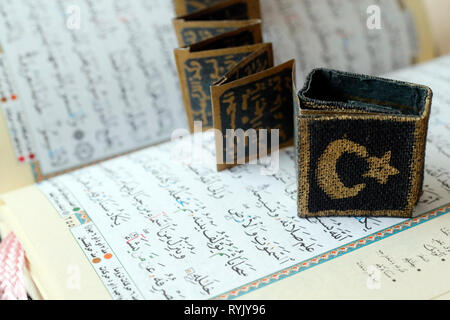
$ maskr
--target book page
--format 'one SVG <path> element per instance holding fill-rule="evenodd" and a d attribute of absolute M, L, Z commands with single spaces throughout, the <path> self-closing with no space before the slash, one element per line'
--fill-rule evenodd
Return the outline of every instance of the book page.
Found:
<path fill-rule="evenodd" d="M 80 258 L 84 252 L 83 264 L 90 264 L 89 278 L 95 272 L 103 287 L 112 299 L 185 299 L 234 298 L 284 277 L 296 274 L 316 265 L 375 242 L 382 243 L 383 239 L 405 229 L 406 224 L 412 230 L 421 223 L 446 214 L 450 199 L 448 162 L 449 127 L 449 102 L 446 96 L 449 82 L 450 56 L 427 64 L 395 73 L 392 77 L 411 80 L 431 86 L 435 93 L 427 145 L 424 193 L 415 211 L 416 219 L 385 218 L 314 218 L 302 219 L 297 216 L 294 154 L 291 148 L 281 151 L 279 155 L 279 171 L 267 175 L 267 164 L 247 165 L 219 173 L 215 169 L 213 138 L 211 134 L 190 136 L 83 169 L 42 182 L 38 187 L 55 209 L 40 211 L 39 218 L 28 218 L 26 206 L 43 207 L 33 203 L 38 193 L 35 187 L 4 196 L 9 209 L 20 214 L 16 218 L 32 229 L 34 223 L 56 225 L 55 234 L 64 233 L 65 247 L 72 247 Z M 28 231 L 34 235 L 37 244 L 45 229 Z M 66 271 L 58 261 L 60 270 L 53 272 L 61 275 Z M 46 244 L 47 251 L 59 252 L 50 248 L 56 245 Z M 26 205 L 20 199 L 25 196 L 31 201 Z M 53 264 L 57 262 L 41 260 L 40 264 Z"/>
<path fill-rule="evenodd" d="M 293 276 L 267 286 L 260 285 L 260 290 L 254 290 L 240 299 L 321 299 L 344 299 L 349 300 L 372 299 L 449 299 L 450 279 L 448 272 L 450 265 L 450 205 L 445 210 L 446 214 L 440 215 L 435 212 L 425 216 L 415 227 L 403 226 L 400 232 L 395 232 L 393 236 L 387 236 L 382 241 L 374 242 L 351 253 L 310 268 Z"/>
<path fill-rule="evenodd" d="M 397 0 L 350 0 L 346 1 L 338 0 L 326 0 L 322 1 L 308 0 L 282 0 L 278 1 L 266 0 L 261 0 L 265 41 L 273 42 L 276 61 L 278 63 L 294 58 L 296 59 L 298 84 L 301 86 L 306 75 L 315 67 L 327 67 L 352 72 L 379 75 L 406 67 L 417 61 L 424 61 L 433 57 L 431 34 L 422 3 L 418 0 L 401 1 Z"/>
<path fill-rule="evenodd" d="M 39 180 L 46 176 L 140 148 L 168 139 L 174 129 L 186 126 L 172 51 L 177 44 L 171 23 L 173 9 L 170 1 L 140 1 L 126 0 L 118 2 L 106 0 L 98 1 L 84 0 L 75 2 L 66 0 L 51 1 L 29 0 L 5 0 L 0 2 L 0 45 L 4 52 L 0 54 L 0 81 L 1 107 L 9 130 L 16 163 L 31 163 L 35 177 Z"/>
<path fill-rule="evenodd" d="M 5 119 L 1 111 L 0 113 L 0 149 L 2 153 L 2 160 L 0 168 L 0 194 L 4 193 L 8 191 L 15 190 L 25 186 L 30 185 L 34 182 L 34 177 L 30 166 L 19 163 L 16 159 L 16 155 L 13 149 L 12 141 L 9 134 Z"/>
<path fill-rule="evenodd" d="M 450 22 L 449 18 L 450 10 L 450 2 L 446 0 L 424 0 L 433 33 L 433 37 L 435 46 L 438 54 L 442 55 L 446 54 L 450 54 Z"/>

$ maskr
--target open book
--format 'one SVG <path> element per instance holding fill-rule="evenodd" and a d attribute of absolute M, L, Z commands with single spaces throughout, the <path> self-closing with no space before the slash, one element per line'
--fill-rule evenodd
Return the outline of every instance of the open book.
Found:
<path fill-rule="evenodd" d="M 94 4 L 82 0 L 79 5 L 73 6 L 66 0 L 44 3 L 33 1 L 2 1 L 0 25 L 0 142 L 2 161 L 0 168 L 0 194 L 70 170 L 167 140 L 175 129 L 188 127 L 182 104 L 176 67 L 172 52 L 177 43 L 172 24 L 174 12 L 170 1 L 124 1 L 121 6 L 105 3 Z M 392 1 L 383 0 L 375 10 L 366 12 L 372 3 L 368 1 L 345 1 L 336 6 L 335 2 L 262 0 L 260 4 L 264 41 L 273 43 L 275 65 L 296 58 L 298 85 L 312 68 L 320 66 L 371 74 L 383 74 L 433 57 L 433 38 L 421 0 Z M 184 12 L 212 3 L 207 1 L 177 1 L 177 12 Z M 188 29 L 198 21 L 186 21 Z M 376 20 L 378 12 L 384 18 L 380 21 Z"/>
<path fill-rule="evenodd" d="M 450 82 L 450 56 L 415 67 L 409 65 L 433 58 L 430 30 L 420 1 L 378 1 L 384 17 L 381 29 L 367 29 L 367 10 L 372 1 L 346 1 L 337 8 L 332 1 L 260 1 L 265 41 L 272 42 L 277 63 L 296 57 L 298 81 L 302 81 L 309 69 L 318 65 L 365 73 L 380 74 L 431 86 L 435 95 L 428 139 L 424 194 L 416 210 L 418 218 L 411 220 L 388 218 L 298 218 L 295 197 L 296 184 L 294 151 L 289 148 L 280 151 L 280 171 L 271 175 L 261 175 L 262 164 L 241 166 L 217 173 L 213 135 L 207 134 L 188 135 L 175 141 L 149 146 L 168 139 L 175 128 L 187 128 L 172 50 L 177 46 L 172 29 L 173 8 L 168 1 L 123 1 L 120 7 L 108 2 L 79 1 L 79 7 L 69 7 L 69 2 L 61 0 L 37 5 L 37 1 L 6 1 L 0 3 L 0 25 L 0 92 L 5 100 L 1 105 L 4 117 L 0 124 L 1 149 L 0 192 L 16 190 L 2 195 L 0 214 L 4 229 L 14 231 L 25 247 L 30 275 L 42 298 L 185 299 L 232 298 L 295 274 L 406 228 L 413 228 L 426 219 L 448 217 L 450 197 L 448 162 L 448 125 L 450 102 L 446 96 Z M 392 290 L 399 295 L 406 290 L 403 283 Z M 444 292 L 430 292 L 430 298 Z M 324 27 L 323 20 L 335 22 Z"/>

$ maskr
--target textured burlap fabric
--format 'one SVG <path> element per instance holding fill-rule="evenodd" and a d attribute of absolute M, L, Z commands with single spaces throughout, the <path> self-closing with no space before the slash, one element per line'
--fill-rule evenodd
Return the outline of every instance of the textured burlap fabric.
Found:
<path fill-rule="evenodd" d="M 381 216 L 410 217 L 421 193 L 423 177 L 426 136 L 432 97 L 431 89 L 419 85 L 325 69 L 315 69 L 310 73 L 303 88 L 299 93 L 296 107 L 296 144 L 298 155 L 298 207 L 300 216 Z"/>

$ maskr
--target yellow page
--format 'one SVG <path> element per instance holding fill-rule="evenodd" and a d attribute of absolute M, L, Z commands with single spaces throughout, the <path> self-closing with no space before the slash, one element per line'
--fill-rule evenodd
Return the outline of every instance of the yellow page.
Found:
<path fill-rule="evenodd" d="M 446 0 L 423 0 L 426 8 L 426 11 L 428 15 L 433 35 L 433 42 L 437 52 L 437 54 L 441 55 L 450 54 L 450 22 L 449 18 L 450 12 L 450 1 Z"/>
<path fill-rule="evenodd" d="M 433 298 L 433 300 L 450 300 L 450 291 L 448 292 L 446 292 L 446 293 Z"/>
<path fill-rule="evenodd" d="M 415 63 L 425 62 L 432 59 L 436 56 L 436 43 L 432 40 L 437 40 L 437 38 L 432 36 L 434 31 L 431 27 L 432 25 L 432 21 L 427 13 L 427 6 L 425 6 L 424 1 L 427 2 L 427 0 L 399 0 L 403 2 L 404 6 L 410 11 L 413 18 L 414 24 L 410 27 L 415 29 L 417 37 L 418 54 L 415 59 Z"/>
<path fill-rule="evenodd" d="M 12 230 L 20 240 L 25 250 L 29 266 L 28 272 L 43 299 L 108 299 L 109 295 L 72 237 L 63 220 L 59 219 L 57 212 L 38 189 L 34 185 L 3 196 L 8 206 L 0 206 L 0 217 L 8 226 L 7 230 Z"/>
<path fill-rule="evenodd" d="M 26 164 L 20 164 L 15 155 L 11 142 L 10 136 L 7 129 L 3 114 L 0 111 L 0 152 L 1 156 L 0 165 L 0 194 L 26 186 L 35 183 L 30 165 Z"/>

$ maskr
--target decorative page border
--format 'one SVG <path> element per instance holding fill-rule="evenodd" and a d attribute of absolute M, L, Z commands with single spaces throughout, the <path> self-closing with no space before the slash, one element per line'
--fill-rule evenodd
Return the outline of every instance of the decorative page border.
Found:
<path fill-rule="evenodd" d="M 217 296 L 212 299 L 221 300 L 231 300 L 291 276 L 338 257 L 344 255 L 353 251 L 394 235 L 446 214 L 450 212 L 450 203 L 449 203 L 440 208 L 432 210 L 418 217 L 408 220 L 375 233 L 369 236 L 364 237 L 360 239 L 317 256 L 294 265 L 290 267 L 274 273 Z"/>

